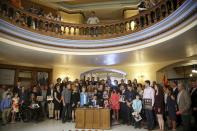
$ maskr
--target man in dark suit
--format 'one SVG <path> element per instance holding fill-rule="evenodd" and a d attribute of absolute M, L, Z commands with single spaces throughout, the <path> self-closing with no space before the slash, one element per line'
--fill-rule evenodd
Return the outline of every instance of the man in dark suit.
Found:
<path fill-rule="evenodd" d="M 173 92 L 172 92 L 176 100 L 177 100 L 177 96 L 179 92 L 178 89 L 177 84 L 178 86 L 178 82 L 177 81 L 173 81 L 172 84 L 172 86 Z"/>
<path fill-rule="evenodd" d="M 178 82 L 177 81 L 173 81 L 171 86 L 172 88 L 172 93 L 175 98 L 176 102 L 177 101 L 177 97 L 179 92 L 178 89 Z M 181 115 L 179 114 L 176 115 L 177 118 L 176 123 L 177 121 L 177 126 L 181 125 L 182 120 L 181 119 Z"/>
<path fill-rule="evenodd" d="M 196 124 L 197 122 L 197 79 L 196 81 L 192 81 L 191 84 L 191 89 L 190 93 L 191 95 L 191 100 L 192 104 L 191 102 L 192 111 L 195 121 Z"/>
<path fill-rule="evenodd" d="M 97 107 L 101 105 L 101 101 L 97 99 L 97 95 L 94 95 L 92 100 L 91 100 L 89 104 L 93 107 Z"/>
<path fill-rule="evenodd" d="M 17 87 L 16 85 L 13 89 L 13 94 L 16 94 L 16 92 L 19 96 L 20 97 L 22 92 L 21 83 L 19 80 L 17 83 Z"/>
<path fill-rule="evenodd" d="M 91 83 L 92 85 L 96 85 L 96 82 L 94 77 L 91 77 Z"/>

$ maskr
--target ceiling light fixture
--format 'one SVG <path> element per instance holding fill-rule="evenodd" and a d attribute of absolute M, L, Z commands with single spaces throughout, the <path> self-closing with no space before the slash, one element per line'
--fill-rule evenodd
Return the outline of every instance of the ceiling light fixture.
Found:
<path fill-rule="evenodd" d="M 193 69 L 192 72 L 193 73 L 197 73 L 197 70 Z"/>
<path fill-rule="evenodd" d="M 195 64 L 193 70 L 192 68 L 192 73 L 197 73 L 197 69 L 195 68 Z"/>

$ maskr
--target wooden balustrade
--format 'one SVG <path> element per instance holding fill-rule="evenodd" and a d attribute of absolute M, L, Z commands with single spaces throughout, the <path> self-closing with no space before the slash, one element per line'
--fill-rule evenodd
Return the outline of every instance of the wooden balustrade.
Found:
<path fill-rule="evenodd" d="M 161 1 L 159 4 L 152 8 L 147 10 L 147 11 L 140 12 L 138 15 L 125 19 L 121 21 L 106 24 L 102 23 L 94 25 L 84 24 L 80 24 L 66 23 L 47 19 L 43 17 L 40 17 L 36 15 L 22 9 L 19 9 L 14 7 L 8 3 L 0 3 L 0 15 L 1 19 L 3 19 L 11 23 L 28 30 L 38 33 L 55 37 L 63 38 L 68 39 L 100 39 L 111 38 L 129 34 L 137 31 L 142 30 L 160 21 L 165 18 L 178 8 L 183 2 L 185 0 L 178 0 L 176 3 L 172 0 L 168 0 L 166 1 Z"/>

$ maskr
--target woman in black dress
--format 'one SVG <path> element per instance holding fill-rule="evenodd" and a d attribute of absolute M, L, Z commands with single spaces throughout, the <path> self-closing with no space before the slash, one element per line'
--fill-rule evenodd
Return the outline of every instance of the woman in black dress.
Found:
<path fill-rule="evenodd" d="M 71 99 L 72 109 L 72 120 L 74 123 L 75 119 L 75 110 L 78 106 L 80 101 L 80 95 L 78 89 L 75 87 L 71 95 Z"/>
<path fill-rule="evenodd" d="M 155 99 L 154 108 L 157 118 L 159 125 L 160 130 L 164 130 L 164 121 L 163 117 L 164 109 L 164 93 L 162 88 L 159 84 L 155 84 L 154 86 L 155 92 Z"/>
<path fill-rule="evenodd" d="M 58 86 L 60 85 L 56 86 L 56 89 L 54 93 L 54 105 L 55 115 L 55 119 L 58 120 L 60 119 L 60 115 L 61 103 L 61 97 L 60 86 Z"/>
<path fill-rule="evenodd" d="M 167 89 L 168 94 L 167 98 L 167 102 L 166 106 L 167 104 L 168 118 L 168 128 L 171 129 L 171 127 L 173 131 L 176 131 L 176 103 L 175 96 L 174 98 L 172 91 L 173 93 L 172 89 Z"/>

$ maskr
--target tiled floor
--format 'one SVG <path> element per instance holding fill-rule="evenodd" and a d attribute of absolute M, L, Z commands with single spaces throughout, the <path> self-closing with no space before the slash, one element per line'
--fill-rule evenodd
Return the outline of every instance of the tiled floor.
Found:
<path fill-rule="evenodd" d="M 67 131 L 71 130 L 72 131 L 76 131 L 74 123 L 68 123 L 62 124 L 62 122 L 61 121 L 51 120 L 45 120 L 45 121 L 37 123 L 30 122 L 28 123 L 19 122 L 14 124 L 9 124 L 5 126 L 0 126 L 0 131 Z M 123 125 L 118 125 L 116 126 L 112 126 L 112 129 L 107 131 L 147 131 L 144 129 L 135 129 L 131 126 Z M 96 130 L 92 129 L 91 131 L 96 131 Z M 78 131 L 83 131 L 79 129 L 78 129 Z M 90 130 L 85 130 L 85 131 L 89 131 Z M 97 131 L 101 131 L 102 130 L 98 130 Z"/>

